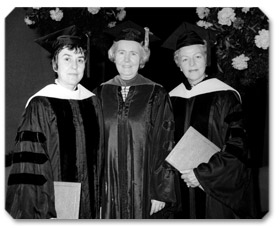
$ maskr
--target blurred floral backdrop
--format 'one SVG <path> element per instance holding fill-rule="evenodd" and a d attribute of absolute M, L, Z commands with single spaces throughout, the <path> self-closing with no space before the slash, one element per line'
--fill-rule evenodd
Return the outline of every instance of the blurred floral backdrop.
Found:
<path fill-rule="evenodd" d="M 78 26 L 83 29 L 84 32 L 97 36 L 101 33 L 104 28 L 116 26 L 117 21 L 121 21 L 125 18 L 126 14 L 125 9 L 121 7 L 113 8 L 90 7 L 84 8 L 60 8 L 56 7 L 52 8 L 39 7 L 35 8 L 25 8 L 26 12 L 26 15 L 24 19 L 25 23 L 31 28 L 36 29 L 40 35 L 44 35 L 60 29 L 62 29 L 70 25 L 76 24 Z"/>
<path fill-rule="evenodd" d="M 87 67 L 83 81 L 86 85 L 88 89 L 92 89 L 99 84 L 105 81 L 105 71 L 104 73 L 105 65 L 104 60 L 111 41 L 103 34 L 103 30 L 114 26 L 126 17 L 126 10 L 122 7 L 82 7 L 77 7 L 73 8 L 69 7 L 53 7 L 49 8 L 45 7 L 32 8 L 25 8 L 26 12 L 24 20 L 27 26 L 28 26 L 36 32 L 39 37 L 72 25 L 75 25 L 80 28 L 83 33 L 87 35 L 88 39 L 88 62 Z"/>
<path fill-rule="evenodd" d="M 197 8 L 186 8 L 186 13 L 192 11 L 196 11 L 197 17 L 197 25 L 217 32 L 216 55 L 216 72 L 217 77 L 236 88 L 242 93 L 248 86 L 252 86 L 259 81 L 268 81 L 269 65 L 269 21 L 265 14 L 258 8 L 216 8 L 201 7 Z M 100 50 L 105 55 L 108 48 L 108 43 L 102 33 L 103 30 L 110 27 L 114 27 L 117 23 L 126 19 L 126 15 L 130 8 L 124 8 L 120 7 L 114 8 L 91 7 L 85 8 L 60 8 L 54 7 L 52 8 L 26 8 L 26 15 L 24 20 L 27 25 L 34 30 L 41 36 L 66 27 L 70 25 L 75 24 L 88 34 L 90 38 L 91 45 Z M 145 15 L 144 9 L 141 9 Z"/>
<path fill-rule="evenodd" d="M 269 21 L 265 14 L 258 8 L 213 8 L 201 7 L 195 9 L 198 17 L 197 25 L 217 32 L 216 56 L 217 60 L 218 76 L 219 78 L 242 91 L 248 86 L 252 86 L 260 80 L 264 81 L 268 81 L 269 65 Z"/>
<path fill-rule="evenodd" d="M 68 7 L 62 8 L 54 7 L 50 8 L 42 7 L 38 7 L 36 8 L 25 8 L 26 12 L 26 15 L 24 19 L 25 23 L 32 29 L 34 29 L 39 36 L 42 36 L 74 24 L 82 30 L 86 34 L 90 37 L 91 45 L 98 47 L 102 50 L 103 46 L 105 45 L 103 36 L 102 31 L 107 28 L 114 27 L 117 22 L 121 21 L 125 18 L 126 14 L 125 9 L 121 7 L 109 8 L 110 7 L 104 8 L 100 7 L 72 8 Z"/>

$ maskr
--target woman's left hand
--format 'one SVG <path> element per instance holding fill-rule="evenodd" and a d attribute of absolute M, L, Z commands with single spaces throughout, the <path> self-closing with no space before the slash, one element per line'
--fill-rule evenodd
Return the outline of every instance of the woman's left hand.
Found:
<path fill-rule="evenodd" d="M 152 199 L 151 202 L 151 208 L 150 215 L 153 215 L 151 214 L 156 213 L 163 209 L 165 206 L 165 202 L 159 201 Z"/>
<path fill-rule="evenodd" d="M 185 170 L 180 172 L 182 173 L 181 177 L 186 183 L 188 187 L 198 187 L 200 184 L 195 175 L 193 171 L 193 169 L 189 170 Z"/>

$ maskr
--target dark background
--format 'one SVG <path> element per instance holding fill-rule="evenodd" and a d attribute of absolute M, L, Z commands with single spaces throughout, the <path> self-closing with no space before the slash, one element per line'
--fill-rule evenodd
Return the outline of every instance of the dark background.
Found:
<path fill-rule="evenodd" d="M 48 53 L 32 41 L 37 37 L 35 32 L 26 25 L 24 21 L 25 11 L 23 8 L 16 8 L 6 17 L 5 24 L 5 115 L 5 134 L 6 151 L 12 150 L 17 128 L 27 100 L 31 96 L 47 84 L 53 83 L 54 79 L 54 75 L 48 57 Z M 161 84 L 169 91 L 179 84 L 181 75 L 173 60 L 173 53 L 160 47 L 163 41 L 184 21 L 194 23 L 199 20 L 196 13 L 195 8 L 181 8 L 126 8 L 126 15 L 125 20 L 131 20 L 144 27 L 149 27 L 152 32 L 162 40 L 157 43 L 151 45 L 151 56 L 150 60 L 143 69 L 138 72 L 156 82 Z M 242 98 L 245 115 L 245 119 L 249 140 L 249 144 L 252 155 L 252 165 L 256 171 L 255 176 L 256 180 L 260 180 L 260 187 L 256 188 L 256 193 L 260 195 L 260 207 L 261 213 L 265 213 L 268 209 L 268 174 L 269 148 L 268 144 L 269 136 L 269 118 L 269 98 L 268 81 L 260 81 L 252 87 L 248 88 Z M 93 49 L 90 62 L 90 75 L 86 75 L 82 81 L 83 85 L 91 90 L 101 83 L 108 80 L 116 75 L 115 65 L 109 61 L 106 54 L 106 50 L 101 51 Z"/>

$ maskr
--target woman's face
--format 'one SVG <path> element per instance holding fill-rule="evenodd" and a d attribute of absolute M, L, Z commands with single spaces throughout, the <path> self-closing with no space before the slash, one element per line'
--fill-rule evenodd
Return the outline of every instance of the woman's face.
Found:
<path fill-rule="evenodd" d="M 137 73 L 139 68 L 140 60 L 141 56 L 140 55 L 140 45 L 139 43 L 135 41 L 125 40 L 120 40 L 118 43 L 117 48 L 115 54 L 115 61 L 116 67 L 122 79 L 127 80 L 128 80 L 136 76 Z"/>
<path fill-rule="evenodd" d="M 194 85 L 201 81 L 205 78 L 206 60 L 206 55 L 205 46 L 201 45 L 189 45 L 191 46 L 186 46 L 181 48 L 179 52 L 178 61 L 179 59 L 179 66 L 191 85 Z"/>
<path fill-rule="evenodd" d="M 54 70 L 57 72 L 58 78 L 57 78 L 60 84 L 66 88 L 71 89 L 69 90 L 74 90 L 83 77 L 84 73 L 85 65 L 85 58 L 84 53 L 82 53 L 74 49 L 75 50 L 70 50 L 67 48 L 63 48 L 59 53 L 57 57 L 57 70 Z"/>

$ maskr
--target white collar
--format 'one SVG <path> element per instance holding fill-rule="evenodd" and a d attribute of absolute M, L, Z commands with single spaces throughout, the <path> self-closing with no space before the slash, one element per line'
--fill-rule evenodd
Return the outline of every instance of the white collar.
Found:
<path fill-rule="evenodd" d="M 32 98 L 36 97 L 37 96 L 42 96 L 56 98 L 61 99 L 65 99 L 82 100 L 88 98 L 92 96 L 95 96 L 95 94 L 91 92 L 84 87 L 80 84 L 77 85 L 77 89 L 74 91 L 68 89 L 62 86 L 61 85 L 56 79 L 55 82 L 57 84 L 50 84 L 46 86 L 32 96 L 31 96 L 27 102 L 25 107 L 27 107 Z"/>
<path fill-rule="evenodd" d="M 181 84 L 180 84 L 171 91 L 169 93 L 170 97 L 180 97 L 185 98 L 187 99 L 198 95 L 203 94 L 209 93 L 217 91 L 223 91 L 230 90 L 235 91 L 238 95 L 241 102 L 241 97 L 237 90 L 236 90 L 225 83 L 216 78 L 212 78 L 201 82 L 195 86 L 190 90 L 187 90 L 182 82 Z"/>

